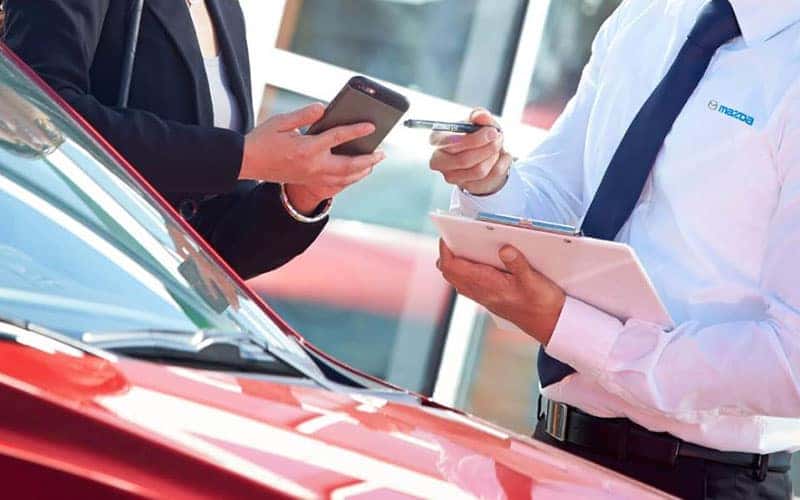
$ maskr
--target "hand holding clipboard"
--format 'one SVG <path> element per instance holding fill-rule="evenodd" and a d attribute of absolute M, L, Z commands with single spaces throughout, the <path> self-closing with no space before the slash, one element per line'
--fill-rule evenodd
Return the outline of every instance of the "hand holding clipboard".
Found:
<path fill-rule="evenodd" d="M 531 221 L 484 213 L 477 219 L 447 214 L 431 214 L 432 219 L 446 244 L 458 257 L 503 269 L 504 265 L 497 253 L 508 244 L 519 250 L 534 268 L 561 287 L 567 295 L 587 303 L 621 320 L 636 319 L 653 323 L 671 329 L 673 322 L 633 249 L 625 244 L 583 237 L 572 227 L 538 221 Z M 514 324 L 499 318 L 498 325 L 505 329 L 518 329 Z"/>

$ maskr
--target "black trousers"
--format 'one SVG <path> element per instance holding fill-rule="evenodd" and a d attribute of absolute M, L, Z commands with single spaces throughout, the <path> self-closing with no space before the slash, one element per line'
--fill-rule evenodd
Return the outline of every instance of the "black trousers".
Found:
<path fill-rule="evenodd" d="M 792 486 L 789 473 L 769 472 L 767 478 L 761 482 L 755 480 L 751 469 L 691 458 L 679 457 L 674 467 L 634 460 L 620 460 L 615 457 L 597 453 L 573 444 L 559 442 L 544 432 L 543 422 L 539 422 L 533 437 L 540 441 L 566 451 L 681 498 L 692 500 L 699 499 L 750 500 L 754 499 L 785 500 L 792 498 Z"/>

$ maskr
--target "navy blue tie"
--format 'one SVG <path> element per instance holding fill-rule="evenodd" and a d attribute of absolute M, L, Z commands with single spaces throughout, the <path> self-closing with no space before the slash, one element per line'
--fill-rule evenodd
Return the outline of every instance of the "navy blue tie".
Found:
<path fill-rule="evenodd" d="M 722 45 L 742 35 L 733 10 L 728 0 L 712 0 L 703 9 L 687 39 L 667 73 L 639 111 L 625 134 L 608 167 L 582 224 L 582 230 L 586 236 L 613 241 L 630 216 L 639 199 L 657 156 L 675 121 L 703 77 L 713 56 Z M 538 363 L 540 381 L 543 387 L 559 381 L 574 371 L 571 367 L 556 360 L 540 349 Z"/>

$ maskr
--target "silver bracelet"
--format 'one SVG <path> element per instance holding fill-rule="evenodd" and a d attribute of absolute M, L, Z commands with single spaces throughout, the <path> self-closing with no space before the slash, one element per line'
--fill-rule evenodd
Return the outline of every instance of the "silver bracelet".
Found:
<path fill-rule="evenodd" d="M 307 216 L 299 212 L 291 203 L 286 192 L 285 184 L 281 183 L 280 186 L 280 197 L 283 207 L 292 218 L 299 222 L 310 224 L 319 222 L 329 216 L 332 206 L 332 199 L 327 199 L 322 209 L 319 214 L 312 216 Z"/>

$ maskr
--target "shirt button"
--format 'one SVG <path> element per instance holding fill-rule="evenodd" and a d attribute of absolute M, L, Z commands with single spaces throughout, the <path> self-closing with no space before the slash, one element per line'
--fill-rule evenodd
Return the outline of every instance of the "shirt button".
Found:
<path fill-rule="evenodd" d="M 179 203 L 178 210 L 180 214 L 184 219 L 189 220 L 193 218 L 197 214 L 198 208 L 198 204 L 195 200 L 191 199 L 184 199 Z"/>

